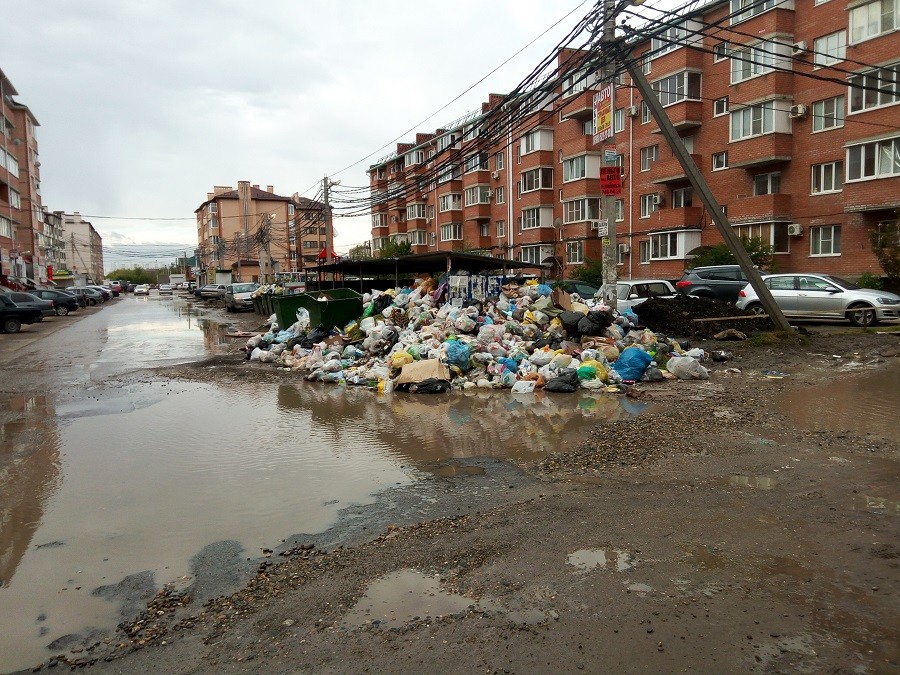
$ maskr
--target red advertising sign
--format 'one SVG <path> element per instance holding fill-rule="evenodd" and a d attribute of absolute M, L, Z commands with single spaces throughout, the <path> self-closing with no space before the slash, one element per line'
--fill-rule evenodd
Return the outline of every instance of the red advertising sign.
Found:
<path fill-rule="evenodd" d="M 601 167 L 600 172 L 600 180 L 601 194 L 605 196 L 617 196 L 622 194 L 622 183 L 621 170 L 619 166 L 613 166 L 611 167 Z"/>

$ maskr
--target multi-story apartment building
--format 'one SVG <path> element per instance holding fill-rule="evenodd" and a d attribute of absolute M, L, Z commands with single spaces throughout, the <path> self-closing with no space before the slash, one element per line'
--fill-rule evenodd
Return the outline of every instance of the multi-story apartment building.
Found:
<path fill-rule="evenodd" d="M 65 275 L 66 282 L 70 279 L 76 284 L 88 283 L 99 284 L 105 278 L 103 253 L 102 238 L 89 221 L 83 219 L 79 212 L 61 214 L 62 222 L 62 250 L 60 254 L 62 260 L 66 262 L 64 269 L 72 275 Z M 59 276 L 54 272 L 55 277 Z"/>
<path fill-rule="evenodd" d="M 40 164 L 35 129 L 39 123 L 28 107 L 12 99 L 18 93 L 6 75 L 0 69 L 0 282 L 9 285 L 47 282 L 48 243 L 44 233 L 44 223 L 40 187 Z"/>
<path fill-rule="evenodd" d="M 294 207 L 294 216 L 291 224 L 293 228 L 290 241 L 292 256 L 290 271 L 294 273 L 301 273 L 305 277 L 311 273 L 311 269 L 322 262 L 319 258 L 327 243 L 327 228 L 330 224 L 330 219 L 326 217 L 325 205 L 320 202 L 299 196 L 295 193 L 292 199 Z"/>
<path fill-rule="evenodd" d="M 712 3 L 663 29 L 630 39 L 630 48 L 737 234 L 759 238 L 772 247 L 780 270 L 820 271 L 851 276 L 880 270 L 869 242 L 872 230 L 896 230 L 900 201 L 900 16 L 897 0 L 842 3 L 837 0 L 728 0 Z M 491 95 L 480 112 L 432 133 L 423 133 L 368 169 L 372 196 L 372 248 L 378 250 L 388 241 L 409 240 L 414 252 L 468 248 L 555 268 L 551 274 L 568 276 L 588 258 L 602 258 L 597 220 L 614 218 L 620 277 L 678 277 L 698 247 L 723 241 L 627 74 L 617 75 L 614 99 L 614 142 L 605 149 L 623 169 L 623 190 L 610 214 L 601 213 L 599 174 L 601 145 L 594 142 L 592 100 L 600 85 L 594 72 L 584 69 L 587 53 L 564 49 L 558 53 L 555 86 L 528 115 L 503 128 L 496 125 L 498 107 L 511 105 L 503 96 Z"/>

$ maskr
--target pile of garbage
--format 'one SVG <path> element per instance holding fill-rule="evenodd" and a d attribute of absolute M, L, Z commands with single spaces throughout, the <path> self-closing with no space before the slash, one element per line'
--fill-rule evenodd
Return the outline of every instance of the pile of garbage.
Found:
<path fill-rule="evenodd" d="M 272 317 L 269 332 L 251 337 L 243 348 L 249 361 L 267 362 L 303 375 L 307 381 L 367 386 L 381 391 L 399 389 L 422 393 L 439 393 L 454 389 L 509 389 L 518 394 L 540 389 L 551 392 L 573 392 L 579 389 L 620 391 L 619 385 L 672 379 L 706 379 L 710 376 L 703 364 L 713 355 L 642 327 L 633 311 L 618 315 L 601 303 L 589 307 L 575 294 L 562 296 L 548 286 L 534 283 L 521 286 L 506 283 L 498 297 L 442 303 L 447 294 L 429 284 L 417 284 L 415 288 L 398 288 L 364 295 L 364 315 L 338 330 L 310 326 L 309 313 L 301 307 L 294 325 L 281 329 Z"/>

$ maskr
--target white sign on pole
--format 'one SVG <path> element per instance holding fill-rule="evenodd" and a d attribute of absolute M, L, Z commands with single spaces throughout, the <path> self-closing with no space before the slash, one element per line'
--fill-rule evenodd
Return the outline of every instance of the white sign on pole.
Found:
<path fill-rule="evenodd" d="M 599 237 L 604 237 L 608 236 L 609 232 L 608 219 L 592 221 L 592 229 L 596 229 Z"/>

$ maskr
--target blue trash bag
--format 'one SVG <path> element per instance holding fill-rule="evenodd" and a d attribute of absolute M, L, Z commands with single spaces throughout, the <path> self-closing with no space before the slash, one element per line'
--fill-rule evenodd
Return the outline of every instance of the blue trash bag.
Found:
<path fill-rule="evenodd" d="M 469 371 L 469 363 L 470 353 L 469 346 L 458 341 L 449 340 L 445 342 L 447 353 L 447 362 L 448 366 L 457 366 L 463 372 Z"/>
<path fill-rule="evenodd" d="M 544 284 L 538 284 L 538 291 L 539 295 L 543 297 L 550 296 L 552 293 L 552 289 L 550 285 Z"/>
<path fill-rule="evenodd" d="M 638 347 L 634 347 L 623 350 L 617 360 L 613 363 L 612 367 L 621 377 L 625 381 L 638 381 L 654 358 L 651 355 Z"/>
<path fill-rule="evenodd" d="M 502 365 L 508 370 L 514 373 L 518 370 L 518 363 L 516 360 L 509 358 L 503 357 L 496 359 L 497 363 Z"/>

